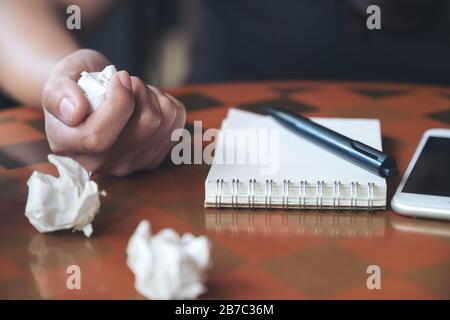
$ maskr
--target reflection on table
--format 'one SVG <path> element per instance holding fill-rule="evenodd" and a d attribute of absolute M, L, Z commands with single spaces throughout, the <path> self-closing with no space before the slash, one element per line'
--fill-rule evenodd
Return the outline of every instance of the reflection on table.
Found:
<path fill-rule="evenodd" d="M 296 212 L 270 211 L 262 211 L 240 210 L 236 211 L 218 210 L 205 210 L 206 230 L 214 230 L 218 234 L 223 233 L 257 235 L 259 236 L 264 235 L 314 235 L 337 238 L 356 237 L 379 237 L 385 235 L 386 218 L 384 214 L 370 213 L 336 212 Z"/>
<path fill-rule="evenodd" d="M 65 236 L 71 231 L 63 231 L 53 234 L 37 234 L 31 238 L 28 244 L 29 266 L 34 284 L 29 284 L 28 290 L 34 292 L 31 298 L 52 299 L 114 299 L 121 298 L 142 299 L 134 290 L 132 276 L 125 265 L 124 256 L 115 257 L 107 246 L 99 243 L 94 239 L 88 239 L 77 237 L 71 237 Z M 67 284 L 71 272 L 68 271 L 69 266 L 75 266 L 80 269 L 81 290 L 74 290 Z M 113 266 L 121 270 L 120 275 L 112 273 Z"/>
<path fill-rule="evenodd" d="M 443 237 L 450 238 L 450 221 L 423 219 L 408 217 L 397 215 L 392 215 L 389 220 L 389 224 L 397 231 L 414 234 L 421 234 L 433 236 Z"/>
<path fill-rule="evenodd" d="M 63 245 L 59 243 L 58 238 L 42 234 L 36 234 L 30 241 L 28 245 L 28 251 L 31 257 L 30 262 L 30 269 L 33 275 L 37 289 L 43 299 L 49 299 L 62 294 L 68 290 L 66 283 L 68 275 L 65 269 L 71 265 L 78 264 L 81 256 L 93 258 L 96 254 L 96 250 L 87 239 L 82 239 L 81 241 L 73 242 L 69 245 L 66 243 Z"/>

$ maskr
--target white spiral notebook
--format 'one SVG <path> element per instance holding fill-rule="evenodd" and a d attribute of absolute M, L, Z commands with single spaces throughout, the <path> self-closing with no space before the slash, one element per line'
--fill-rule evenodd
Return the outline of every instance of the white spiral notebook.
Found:
<path fill-rule="evenodd" d="M 230 109 L 226 119 L 222 122 L 221 131 L 217 140 L 214 160 L 205 182 L 205 207 L 226 208 L 266 208 L 298 209 L 370 210 L 385 209 L 387 188 L 385 179 L 355 165 L 319 147 L 286 129 L 270 117 L 235 109 Z M 380 124 L 376 119 L 311 118 L 316 122 L 340 133 L 380 150 L 382 150 Z"/>

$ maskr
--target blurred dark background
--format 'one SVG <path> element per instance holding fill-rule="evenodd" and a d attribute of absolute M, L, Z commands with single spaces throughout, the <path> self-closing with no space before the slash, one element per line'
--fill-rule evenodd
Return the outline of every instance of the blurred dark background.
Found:
<path fill-rule="evenodd" d="M 83 46 L 99 50 L 104 53 L 120 68 L 142 77 L 151 84 L 164 87 L 176 86 L 192 82 L 203 82 L 268 79 L 303 79 L 385 81 L 450 84 L 450 6 L 447 0 L 288 0 L 279 1 L 258 0 L 133 0 L 125 2 L 92 33 L 79 35 Z M 366 7 L 375 3 L 381 7 L 381 30 L 367 30 L 366 25 Z M 17 102 L 0 95 L 0 106 L 14 106 Z"/>

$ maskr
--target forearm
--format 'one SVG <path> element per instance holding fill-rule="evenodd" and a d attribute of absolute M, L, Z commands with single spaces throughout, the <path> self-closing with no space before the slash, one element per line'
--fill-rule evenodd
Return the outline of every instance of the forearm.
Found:
<path fill-rule="evenodd" d="M 54 65 L 65 56 L 79 48 L 78 44 L 69 34 L 62 16 L 56 10 L 52 1 L 38 0 L 22 0 L 16 1 L 0 0 L 0 87 L 7 93 L 18 100 L 30 106 L 40 106 L 41 93 L 43 85 Z"/>

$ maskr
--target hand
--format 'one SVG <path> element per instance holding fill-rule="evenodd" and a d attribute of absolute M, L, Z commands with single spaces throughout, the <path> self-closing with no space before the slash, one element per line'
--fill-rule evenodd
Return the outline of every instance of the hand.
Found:
<path fill-rule="evenodd" d="M 186 116 L 184 105 L 173 97 L 145 84 L 142 80 L 136 77 L 130 77 L 126 71 L 121 71 L 115 74 L 109 83 L 104 103 L 91 114 L 87 115 L 89 103 L 77 83 L 82 71 L 92 72 L 101 70 L 110 63 L 107 58 L 95 51 L 83 49 L 77 51 L 61 60 L 55 67 L 43 90 L 42 101 L 45 117 L 45 128 L 50 147 L 53 152 L 69 156 L 80 162 L 88 170 L 94 173 L 104 173 L 119 176 L 124 176 L 139 170 L 152 169 L 161 163 L 173 144 L 170 138 L 173 130 L 184 126 Z"/>

